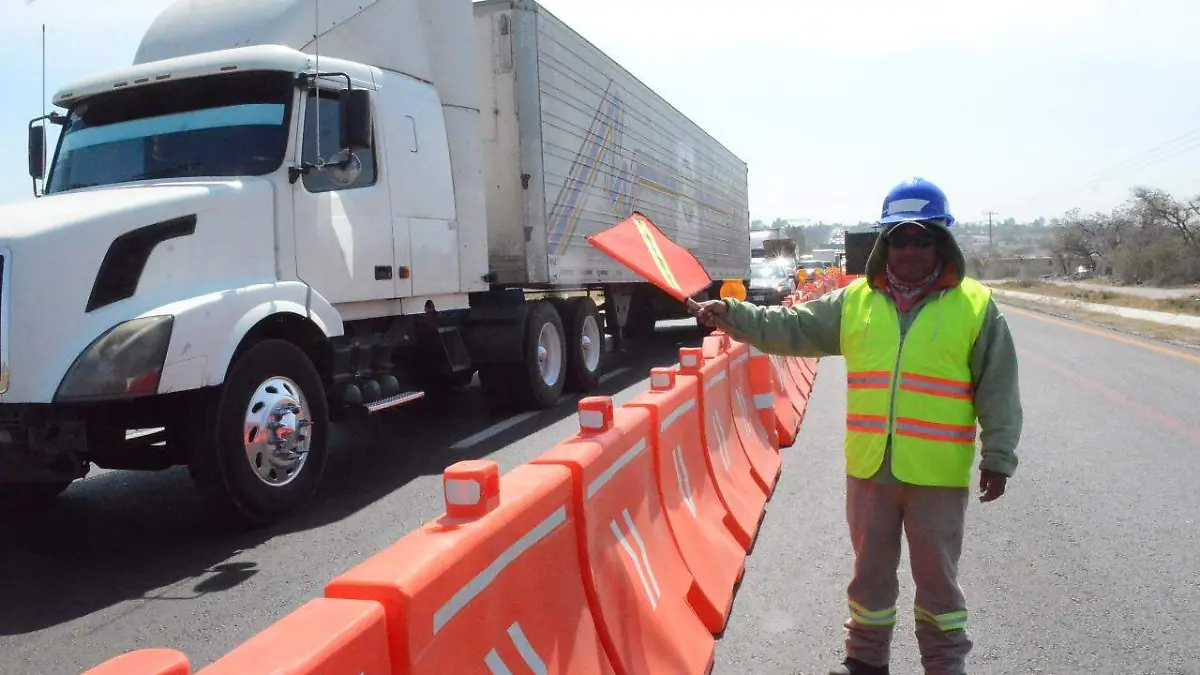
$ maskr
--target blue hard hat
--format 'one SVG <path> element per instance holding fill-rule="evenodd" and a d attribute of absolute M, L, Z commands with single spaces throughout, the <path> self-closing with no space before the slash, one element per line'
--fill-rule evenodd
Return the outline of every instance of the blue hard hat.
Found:
<path fill-rule="evenodd" d="M 949 229 L 955 221 L 950 212 L 948 202 L 944 192 L 932 182 L 919 177 L 907 180 L 893 187 L 886 196 L 882 206 L 882 212 L 878 224 L 886 229 L 890 225 L 906 221 L 920 221 L 941 220 L 943 225 Z"/>

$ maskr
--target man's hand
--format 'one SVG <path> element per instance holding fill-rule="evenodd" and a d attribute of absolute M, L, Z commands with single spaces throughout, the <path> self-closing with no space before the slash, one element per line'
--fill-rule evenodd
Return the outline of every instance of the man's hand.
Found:
<path fill-rule="evenodd" d="M 995 472 L 981 469 L 979 486 L 980 492 L 979 501 L 985 503 L 990 502 L 999 498 L 1004 494 L 1008 477 L 1002 474 Z"/>
<path fill-rule="evenodd" d="M 690 303 L 689 306 L 699 323 L 704 326 L 710 328 L 717 328 L 717 318 L 728 313 L 728 306 L 721 300 L 712 300 L 701 303 Z"/>

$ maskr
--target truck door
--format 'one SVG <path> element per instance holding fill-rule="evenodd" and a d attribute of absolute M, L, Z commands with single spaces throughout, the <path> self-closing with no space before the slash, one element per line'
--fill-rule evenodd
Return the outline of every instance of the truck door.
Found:
<path fill-rule="evenodd" d="M 312 169 L 296 182 L 293 193 L 298 276 L 334 304 L 396 297 L 396 275 L 390 200 L 386 182 L 378 180 L 377 138 L 378 112 L 376 108 L 373 147 L 354 149 L 354 168 L 349 171 L 334 168 Z M 316 164 L 320 156 L 329 165 L 347 157 L 338 147 L 340 90 L 331 88 L 307 93 L 303 107 L 302 160 L 307 164 Z"/>
<path fill-rule="evenodd" d="M 386 177 L 390 187 L 393 228 L 397 265 L 411 267 L 410 278 L 397 284 L 398 296 L 425 296 L 459 292 L 460 245 L 486 247 L 486 241 L 460 242 L 456 222 L 455 197 L 446 127 L 442 110 L 436 91 L 429 85 L 391 73 L 381 73 L 378 103 L 387 112 L 387 127 L 378 133 L 383 136 L 387 170 Z M 473 126 L 460 132 L 478 134 Z"/>

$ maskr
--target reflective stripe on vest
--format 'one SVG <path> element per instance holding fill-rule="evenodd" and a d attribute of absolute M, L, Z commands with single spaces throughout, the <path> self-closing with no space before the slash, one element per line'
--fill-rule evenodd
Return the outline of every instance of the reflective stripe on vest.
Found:
<path fill-rule="evenodd" d="M 968 487 L 975 453 L 976 421 L 969 359 L 981 328 L 991 291 L 974 280 L 964 279 L 960 285 L 932 296 L 919 311 L 907 334 L 901 340 L 899 311 L 887 297 L 871 289 L 863 277 L 847 286 L 842 318 L 841 345 L 847 368 L 847 414 L 845 450 L 849 475 L 868 479 L 880 469 L 889 436 L 892 444 L 892 472 L 903 482 L 920 485 L 954 487 Z"/>

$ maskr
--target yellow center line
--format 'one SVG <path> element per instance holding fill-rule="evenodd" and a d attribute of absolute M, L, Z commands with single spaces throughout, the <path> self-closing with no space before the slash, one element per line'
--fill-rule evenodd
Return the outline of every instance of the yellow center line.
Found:
<path fill-rule="evenodd" d="M 1108 332 L 1083 326 L 1076 323 L 1047 316 L 1037 312 L 1020 309 L 1006 303 L 1004 312 L 1012 312 L 1048 323 L 1052 323 L 1064 326 L 1083 332 L 1157 352 L 1198 363 L 1200 363 L 1200 355 L 1191 354 Z"/>

